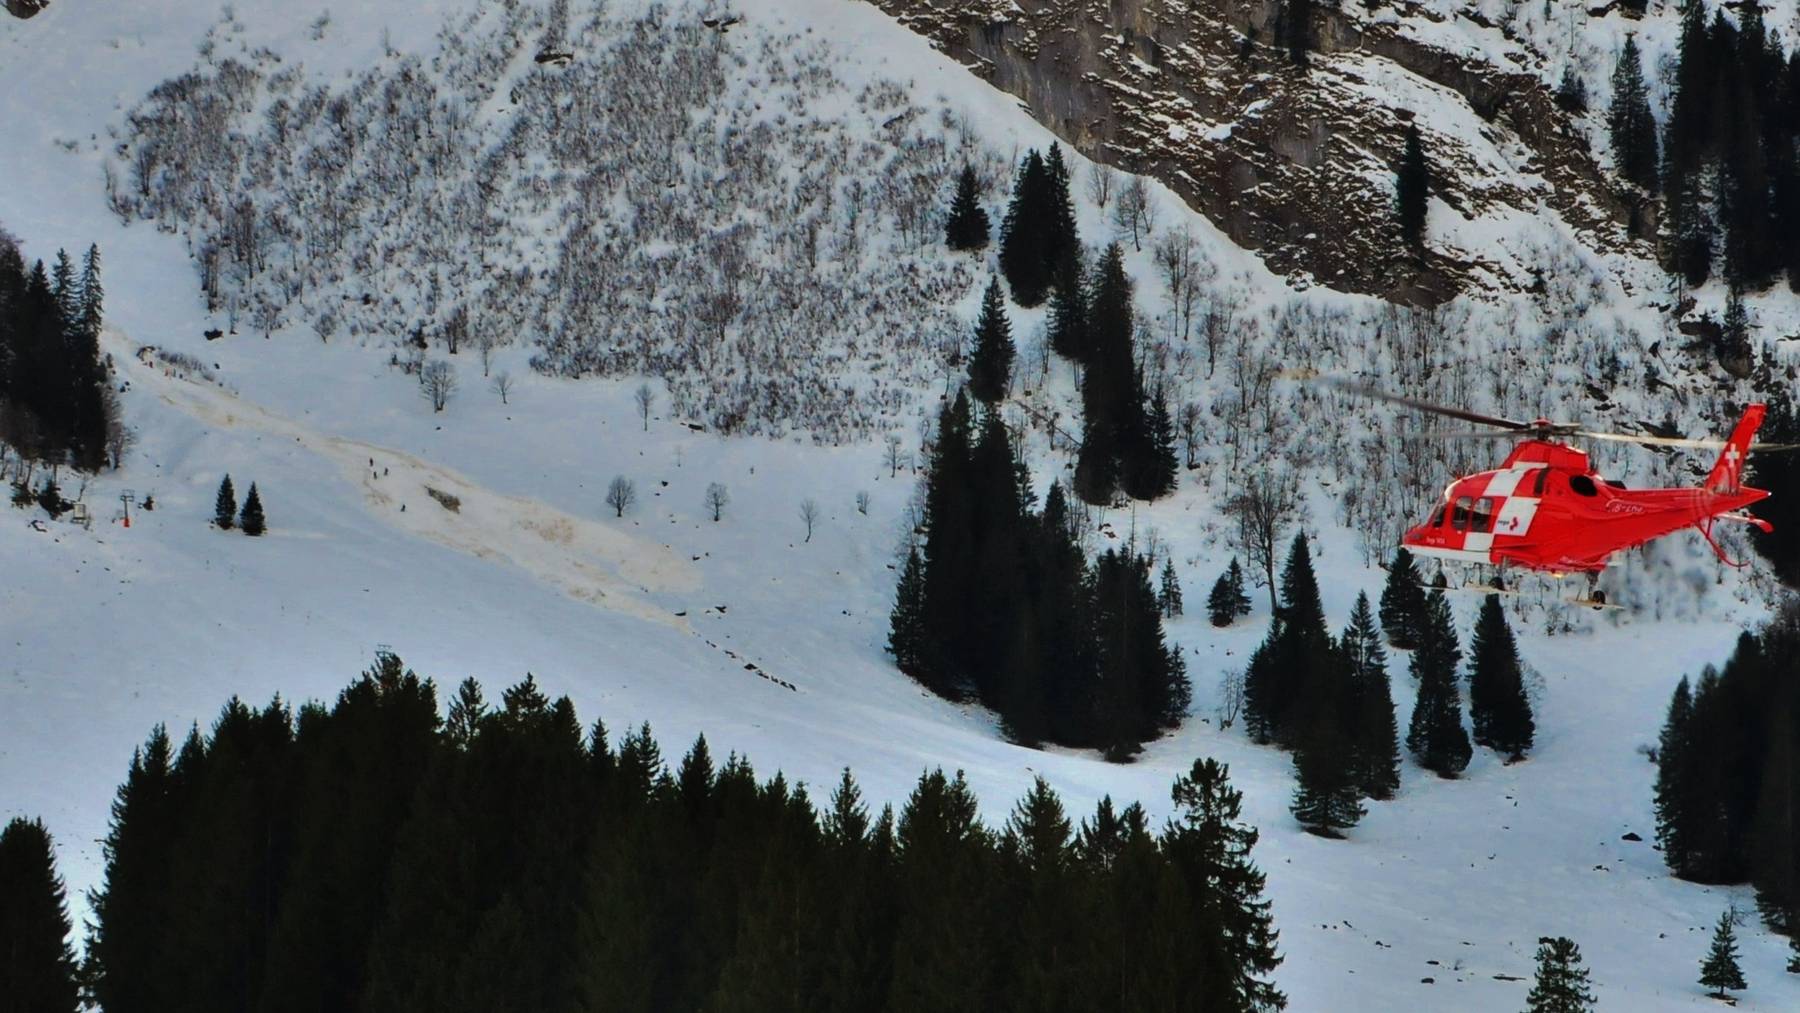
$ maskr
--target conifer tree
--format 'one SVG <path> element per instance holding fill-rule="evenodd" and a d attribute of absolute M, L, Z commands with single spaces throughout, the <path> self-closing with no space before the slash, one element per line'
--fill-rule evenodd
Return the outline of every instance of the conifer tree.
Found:
<path fill-rule="evenodd" d="M 1716 226 L 1704 201 L 1700 168 L 1669 169 L 1667 208 L 1668 229 L 1672 240 L 1672 270 L 1680 274 L 1688 286 L 1697 287 L 1705 283 L 1710 276 L 1716 247 Z"/>
<path fill-rule="evenodd" d="M 1200 910 L 1207 913 L 1214 937 L 1201 948 L 1207 959 L 1200 978 L 1224 997 L 1222 1008 L 1246 1011 L 1271 1011 L 1285 1008 L 1286 999 L 1268 978 L 1281 962 L 1269 903 L 1262 895 L 1266 878 L 1249 858 L 1259 836 L 1256 828 L 1240 822 L 1242 793 L 1230 787 L 1227 767 L 1210 758 L 1196 760 L 1189 773 L 1176 781 L 1171 793 L 1177 811 L 1164 834 L 1164 850 L 1183 875 Z"/>
<path fill-rule="evenodd" d="M 66 335 L 76 327 L 81 317 L 81 291 L 77 281 L 72 262 L 66 251 L 59 248 L 51 275 L 52 285 L 51 291 L 56 305 L 58 323 Z"/>
<path fill-rule="evenodd" d="M 88 895 L 94 915 L 86 944 L 94 997 L 103 1008 L 125 1010 L 177 1009 L 185 991 L 164 972 L 173 954 L 167 927 L 174 917 L 179 901 L 172 893 L 169 872 L 176 859 L 177 833 L 186 814 L 182 804 L 193 763 L 172 764 L 172 746 L 165 729 L 159 724 L 141 749 L 134 751 L 125 780 L 115 795 L 108 834 L 103 843 L 105 874 L 103 885 Z"/>
<path fill-rule="evenodd" d="M 51 837 L 41 821 L 14 817 L 0 833 L 0 1009 L 25 1013 L 74 1013 L 79 1008 L 76 965 L 69 939 L 71 929 L 63 883 L 56 872 Z"/>
<path fill-rule="evenodd" d="M 1333 645 L 1325 628 L 1323 611 L 1304 533 L 1293 540 L 1279 583 L 1281 602 L 1267 638 L 1252 655 L 1245 672 L 1245 726 L 1257 742 L 1279 741 L 1284 746 L 1292 745 L 1303 728 L 1303 706 L 1310 686 L 1333 668 Z"/>
<path fill-rule="evenodd" d="M 980 896 L 984 876 L 981 845 L 987 834 L 976 821 L 976 801 L 960 771 L 952 782 L 939 770 L 922 775 L 900 814 L 896 838 L 902 917 L 895 934 L 890 1004 L 902 1008 L 974 1009 L 987 1007 L 998 962 L 992 948 L 996 941 L 985 937 L 969 901 Z"/>
<path fill-rule="evenodd" d="M 1657 186 L 1658 160 L 1656 129 L 1643 76 L 1640 55 L 1634 36 L 1628 34 L 1612 75 L 1613 98 L 1608 114 L 1608 127 L 1616 164 L 1623 178 L 1653 192 Z"/>
<path fill-rule="evenodd" d="M 1408 247 L 1418 254 L 1423 252 L 1424 246 L 1429 193 L 1432 189 L 1428 164 L 1423 150 L 1422 139 L 1416 124 L 1409 123 L 1406 129 L 1403 153 L 1395 174 L 1396 214 L 1401 237 Z"/>
<path fill-rule="evenodd" d="M 1173 558 L 1166 558 L 1161 572 L 1158 596 L 1158 603 L 1165 617 L 1170 618 L 1183 614 L 1183 604 L 1179 581 L 1173 566 Z"/>
<path fill-rule="evenodd" d="M 1392 798 L 1400 785 L 1400 760 L 1397 724 L 1381 634 L 1365 593 L 1359 593 L 1349 623 L 1340 638 L 1341 648 L 1351 669 L 1353 692 L 1354 761 L 1359 789 L 1369 798 L 1383 800 Z"/>
<path fill-rule="evenodd" d="M 1739 965 L 1735 934 L 1736 911 L 1727 909 L 1720 917 L 1715 927 L 1708 954 L 1703 962 L 1699 983 L 1711 989 L 1709 994 L 1721 999 L 1728 998 L 1728 990 L 1744 990 L 1747 986 Z"/>
<path fill-rule="evenodd" d="M 1155 595 L 1150 586 L 1148 560 L 1110 549 L 1099 556 L 1091 567 L 1087 600 L 1091 602 L 1097 694 L 1095 712 L 1101 746 L 1115 763 L 1129 759 L 1143 742 L 1164 728 L 1173 727 L 1186 712 L 1191 694 L 1180 652 L 1165 642 Z"/>
<path fill-rule="evenodd" d="M 1341 707 L 1354 702 L 1350 682 L 1358 675 L 1340 650 L 1325 651 L 1326 663 L 1311 674 L 1306 701 L 1300 705 L 1302 726 L 1295 735 L 1294 764 L 1296 783 L 1290 811 L 1307 831 L 1326 837 L 1341 837 L 1340 831 L 1355 825 L 1366 812 L 1360 804 L 1359 768 L 1356 745 L 1348 733 Z"/>
<path fill-rule="evenodd" d="M 890 632 L 888 647 L 901 671 L 916 678 L 920 678 L 920 664 L 924 656 L 927 634 L 924 616 L 924 587 L 923 564 L 918 549 L 915 547 L 909 550 L 897 589 L 895 606 L 890 618 Z"/>
<path fill-rule="evenodd" d="M 1556 104 L 1566 112 L 1575 115 L 1579 115 L 1587 110 L 1588 100 L 1586 85 L 1572 63 L 1565 65 L 1555 96 Z"/>
<path fill-rule="evenodd" d="M 1404 546 L 1397 550 L 1381 595 L 1380 604 L 1380 621 L 1389 643 L 1398 649 L 1411 650 L 1416 646 L 1424 614 L 1425 599 L 1424 582 L 1416 566 L 1413 556 Z"/>
<path fill-rule="evenodd" d="M 1087 334 L 1087 288 L 1083 260 L 1078 249 L 1069 254 L 1058 267 L 1047 321 L 1047 334 L 1052 350 L 1066 358 L 1081 361 L 1090 349 Z"/>
<path fill-rule="evenodd" d="M 1235 555 L 1228 565 L 1226 576 L 1230 590 L 1230 599 L 1237 617 L 1248 616 L 1252 610 L 1252 602 L 1247 592 L 1244 572 Z"/>
<path fill-rule="evenodd" d="M 1750 323 L 1739 285 L 1734 283 L 1728 286 L 1726 303 L 1719 334 L 1719 345 L 1715 351 L 1719 362 L 1729 370 L 1748 371 L 1753 354 L 1749 335 Z"/>
<path fill-rule="evenodd" d="M 1208 618 L 1215 627 L 1229 627 L 1238 615 L 1237 603 L 1234 597 L 1229 571 L 1221 574 L 1211 589 L 1207 601 Z"/>
<path fill-rule="evenodd" d="M 1147 432 L 1143 417 L 1143 400 L 1132 349 L 1135 320 L 1132 283 L 1124 268 L 1122 249 L 1115 243 L 1107 246 L 1089 294 L 1086 334 L 1090 346 L 1082 358 L 1088 368 L 1082 377 L 1083 441 L 1078 454 L 1074 483 L 1075 491 L 1086 503 L 1107 505 L 1123 483 L 1136 487 L 1147 441 L 1136 439 Z M 1126 492 L 1135 496 L 1147 490 L 1127 487 Z"/>
<path fill-rule="evenodd" d="M 222 480 L 216 497 L 214 523 L 219 529 L 230 530 L 235 526 L 238 509 L 230 477 L 228 473 Z"/>
<path fill-rule="evenodd" d="M 984 403 L 993 404 L 1003 400 L 1007 393 L 1015 351 L 998 276 L 993 276 L 985 291 L 968 366 L 969 393 Z"/>
<path fill-rule="evenodd" d="M 1054 184 L 1040 154 L 1034 149 L 1027 153 L 1015 176 L 1013 193 L 1001 226 L 1000 264 L 1011 290 L 1014 301 L 1026 308 L 1037 306 L 1043 302 L 1051 284 L 1046 253 L 1053 241 L 1049 233 L 1052 216 L 1051 202 Z"/>
<path fill-rule="evenodd" d="M 1578 946 L 1566 937 L 1546 937 L 1539 940 L 1536 975 L 1533 986 L 1527 997 L 1527 1013 L 1590 1013 L 1595 1008 L 1596 998 L 1592 992 L 1589 971 L 1583 966 Z"/>
<path fill-rule="evenodd" d="M 983 249 L 988 245 L 990 237 L 990 224 L 987 212 L 981 207 L 979 182 L 972 167 L 966 163 L 958 177 L 957 186 L 946 223 L 946 241 L 949 248 L 959 251 L 971 251 Z"/>
<path fill-rule="evenodd" d="M 1077 257 L 1080 246 L 1072 196 L 1070 174 L 1059 145 L 1053 142 L 1050 146 L 1045 165 L 1048 183 L 1048 219 L 1044 254 L 1046 271 L 1053 284 L 1061 286 L 1064 266 Z"/>
<path fill-rule="evenodd" d="M 1158 499 L 1175 491 L 1178 483 L 1179 466 L 1175 444 L 1174 426 L 1163 389 L 1159 385 L 1151 402 L 1147 423 L 1150 445 L 1146 449 L 1146 458 L 1141 466 L 1145 473 L 1141 483 L 1145 499 Z"/>
<path fill-rule="evenodd" d="M 1283 626 L 1308 639 L 1319 640 L 1328 639 L 1321 596 L 1311 562 L 1309 544 L 1304 533 L 1297 533 L 1292 540 L 1280 580 L 1281 601 L 1280 618 Z"/>
<path fill-rule="evenodd" d="M 924 516 L 926 539 L 922 554 L 924 582 L 923 603 L 924 652 L 917 660 L 917 678 L 928 688 L 944 697 L 954 695 L 962 677 L 961 660 L 966 656 L 975 577 L 973 572 L 975 551 L 974 509 L 970 463 L 971 437 L 969 404 L 962 390 L 941 412 L 927 480 Z"/>
<path fill-rule="evenodd" d="M 1456 674 L 1461 655 L 1449 606 L 1442 589 L 1434 589 L 1427 598 L 1426 619 L 1411 661 L 1411 671 L 1418 684 L 1418 695 L 1409 726 L 1407 745 L 1423 766 L 1444 778 L 1454 778 L 1468 765 L 1472 750 L 1462 723 L 1462 710 Z"/>
<path fill-rule="evenodd" d="M 244 534 L 252 536 L 261 536 L 266 530 L 264 513 L 256 484 L 253 482 L 247 495 L 240 515 L 239 524 Z"/>
<path fill-rule="evenodd" d="M 80 286 L 79 309 L 79 325 L 81 330 L 90 340 L 98 337 L 103 322 L 104 292 L 100 276 L 100 256 L 97 244 L 92 244 L 84 257 Z"/>
<path fill-rule="evenodd" d="M 1685 875 L 1691 868 L 1691 849 L 1687 814 L 1689 758 L 1688 754 L 1689 724 L 1692 713 L 1692 698 L 1688 679 L 1683 676 L 1673 693 L 1665 722 L 1660 735 L 1657 758 L 1658 773 L 1655 781 L 1654 804 L 1657 825 L 1656 837 L 1665 861 L 1677 875 Z"/>
<path fill-rule="evenodd" d="M 1489 594 L 1485 598 L 1476 622 L 1470 647 L 1472 664 L 1469 683 L 1471 720 L 1476 744 L 1490 747 L 1517 762 L 1532 746 L 1535 729 L 1515 641 L 1497 595 Z"/>

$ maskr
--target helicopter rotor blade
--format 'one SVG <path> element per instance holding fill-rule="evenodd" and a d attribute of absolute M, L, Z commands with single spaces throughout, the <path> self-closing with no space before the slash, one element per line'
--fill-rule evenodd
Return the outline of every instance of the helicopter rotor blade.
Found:
<path fill-rule="evenodd" d="M 1489 415 L 1392 393 L 1359 381 L 1303 369 L 1279 372 L 1281 378 L 1331 387 L 1349 394 L 1386 402 L 1478 425 L 1493 427 L 1499 431 L 1419 431 L 1404 435 L 1408 438 L 1474 439 L 1517 439 L 1522 432 L 1536 438 L 1562 438 L 1575 436 L 1607 441 L 1693 449 L 1722 450 L 1728 441 L 1584 430 L 1567 423 L 1528 422 Z M 1800 444 L 1752 443 L 1746 448 L 1749 453 L 1791 452 L 1800 449 Z"/>
<path fill-rule="evenodd" d="M 1302 370 L 1284 372 L 1287 378 L 1329 386 L 1349 394 L 1387 402 L 1479 425 L 1491 426 L 1506 430 L 1520 431 L 1532 428 L 1530 423 L 1488 415 L 1396 394 L 1351 379 L 1315 373 Z"/>
<path fill-rule="evenodd" d="M 1414 439 L 1465 439 L 1488 440 L 1517 440 L 1521 438 L 1516 431 L 1508 430 L 1421 430 L 1403 434 L 1403 438 Z"/>
<path fill-rule="evenodd" d="M 1722 449 L 1726 444 L 1724 440 L 1667 437 L 1644 434 L 1633 434 L 1580 430 L 1575 430 L 1570 434 L 1605 441 L 1634 443 L 1646 445 L 1702 449 Z"/>
<path fill-rule="evenodd" d="M 1616 442 L 1626 442 L 1646 445 L 1715 450 L 1721 450 L 1727 446 L 1727 441 L 1715 439 L 1700 439 L 1603 432 L 1583 430 L 1574 430 L 1571 435 Z M 1747 452 L 1787 452 L 1800 449 L 1800 444 L 1752 443 L 1747 448 Z"/>

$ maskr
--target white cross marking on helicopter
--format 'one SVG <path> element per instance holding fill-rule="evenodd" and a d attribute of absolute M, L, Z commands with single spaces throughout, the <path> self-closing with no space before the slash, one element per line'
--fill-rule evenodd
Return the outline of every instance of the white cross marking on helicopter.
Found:
<path fill-rule="evenodd" d="M 1496 536 L 1518 537 L 1526 533 L 1534 516 L 1539 502 L 1536 497 L 1514 495 L 1517 488 L 1538 469 L 1547 465 L 1535 462 L 1519 465 L 1494 473 L 1483 492 L 1483 496 L 1496 500 L 1499 508 L 1491 528 L 1485 531 L 1471 531 L 1465 536 L 1462 551 L 1480 555 L 1480 561 L 1486 561 Z"/>

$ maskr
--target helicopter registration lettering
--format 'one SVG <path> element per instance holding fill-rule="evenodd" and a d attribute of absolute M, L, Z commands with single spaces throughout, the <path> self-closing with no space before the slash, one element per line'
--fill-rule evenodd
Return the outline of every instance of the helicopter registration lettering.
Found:
<path fill-rule="evenodd" d="M 1645 508 L 1642 504 L 1618 499 L 1606 501 L 1604 508 L 1605 512 L 1619 514 L 1641 514 L 1645 512 Z"/>

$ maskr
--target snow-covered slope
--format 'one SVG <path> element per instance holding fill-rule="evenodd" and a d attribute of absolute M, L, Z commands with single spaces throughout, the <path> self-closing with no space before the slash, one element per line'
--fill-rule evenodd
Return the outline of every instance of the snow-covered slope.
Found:
<path fill-rule="evenodd" d="M 144 222 L 124 228 L 107 206 L 100 175 L 114 125 L 160 81 L 187 70 L 218 12 L 177 5 L 63 0 L 30 22 L 0 20 L 0 68 L 31 84 L 0 99 L 0 219 L 36 257 L 97 240 L 106 255 L 111 350 L 141 442 L 123 470 L 89 484 L 93 531 L 55 523 L 39 534 L 19 511 L 0 514 L 0 815 L 41 814 L 58 837 L 62 870 L 77 891 L 97 883 L 109 795 L 152 722 L 206 722 L 225 699 L 331 695 L 383 645 L 444 686 L 472 674 L 494 688 L 530 673 L 612 727 L 647 719 L 671 748 L 697 735 L 816 785 L 852 765 L 871 798 L 899 799 L 925 765 L 966 768 L 993 821 L 1043 772 L 1079 812 L 1106 793 L 1166 812 L 1168 782 L 1198 754 L 1228 761 L 1255 824 L 1287 960 L 1276 977 L 1296 1009 L 1519 1009 L 1538 936 L 1567 933 L 1582 944 L 1606 1008 L 1667 1009 L 1709 1004 L 1693 983 L 1711 922 L 1736 892 L 1672 881 L 1649 844 L 1620 838 L 1650 835 L 1650 767 L 1636 747 L 1652 741 L 1674 679 L 1722 656 L 1754 608 L 1723 595 L 1683 619 L 1574 617 L 1591 629 L 1545 637 L 1541 611 L 1519 632 L 1535 670 L 1540 742 L 1529 763 L 1505 768 L 1483 753 L 1461 781 L 1442 782 L 1409 765 L 1403 790 L 1338 843 L 1302 834 L 1288 815 L 1289 759 L 1213 724 L 1219 674 L 1241 664 L 1264 630 L 1264 610 L 1224 632 L 1194 614 L 1172 624 L 1197 688 L 1193 719 L 1129 766 L 1005 745 L 987 715 L 933 699 L 898 674 L 882 653 L 896 557 L 916 478 L 891 474 L 879 439 L 822 447 L 805 438 L 721 437 L 682 425 L 663 386 L 646 432 L 631 401 L 635 378 L 568 380 L 533 373 L 526 342 L 500 349 L 492 368 L 518 380 L 504 405 L 470 353 L 453 358 L 464 387 L 437 415 L 380 342 L 321 341 L 304 323 L 213 341 L 185 241 Z M 869 6 L 831 0 L 767 0 L 728 40 L 811 32 L 835 49 L 848 88 L 893 79 L 920 105 L 955 110 L 987 149 L 1008 153 L 1052 139 L 1009 98 L 980 84 Z M 324 40 L 311 38 L 321 8 L 242 0 L 230 46 L 270 50 L 332 80 L 383 61 L 383 48 L 426 54 L 458 2 L 334 10 Z M 1365 354 L 1343 336 L 1389 318 L 1378 304 L 1346 298 L 1300 303 L 1286 285 L 1158 190 L 1163 229 L 1189 228 L 1269 356 L 1318 337 L 1329 366 Z M 1262 443 L 1214 447 L 1177 497 L 1103 520 L 1169 546 L 1193 603 L 1229 557 L 1215 520 L 1234 454 L 1250 460 Z M 1333 503 L 1351 480 L 1347 466 L 1309 490 L 1329 618 L 1341 624 L 1356 593 L 1380 582 Z M 1785 943 L 1756 926 L 1743 932 L 1749 1009 L 1800 1007 L 1800 980 L 1783 973 Z M 208 528 L 214 489 L 227 471 L 241 490 L 257 482 L 273 531 L 260 540 Z M 1221 429 L 1230 421 L 1231 362 L 1210 379 L 1197 341 L 1172 346 L 1169 374 L 1189 379 Z M 1374 437 L 1381 415 L 1345 412 L 1335 432 L 1302 434 L 1319 458 Z M 173 371 L 137 350 L 152 345 L 200 356 L 217 380 Z M 1046 409 L 1068 411 L 1066 366 L 1027 384 Z M 917 403 L 890 425 L 912 452 L 935 390 L 916 390 Z M 613 475 L 636 481 L 638 505 L 618 519 L 601 502 Z M 125 527 L 108 519 L 126 488 L 158 504 Z M 1148 312 L 1164 306 L 1146 251 L 1131 257 Z M 1030 438 L 1040 483 L 1066 465 L 1040 432 Z M 1527 397 L 1468 372 L 1467 393 L 1507 405 Z M 725 483 L 732 499 L 716 525 L 701 504 L 708 483 Z M 809 542 L 797 513 L 808 497 L 824 518 Z M 1083 204 L 1083 235 L 1106 235 L 1101 209 Z M 1402 718 L 1411 708 L 1403 657 L 1393 680 Z M 1014 328 L 1030 347 L 1038 315 L 1018 313 Z M 454 514 L 428 496 L 427 485 L 460 498 Z M 1395 520 L 1418 503 L 1393 496 Z"/>

